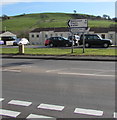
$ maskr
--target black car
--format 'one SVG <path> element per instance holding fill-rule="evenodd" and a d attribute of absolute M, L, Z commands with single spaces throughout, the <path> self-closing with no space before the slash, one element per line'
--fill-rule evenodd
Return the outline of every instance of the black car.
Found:
<path fill-rule="evenodd" d="M 96 46 L 100 46 L 106 48 L 110 46 L 108 45 L 112 45 L 112 40 L 108 39 L 103 39 L 97 34 L 84 34 L 85 46 L 86 47 Z M 79 45 L 83 45 L 83 35 L 81 35 L 80 38 L 79 42 L 78 40 L 79 44 Z"/>
<path fill-rule="evenodd" d="M 45 46 L 55 47 L 62 46 L 68 47 L 72 46 L 72 41 L 64 37 L 51 37 L 46 40 L 45 41 L 44 45 L 45 43 Z"/>

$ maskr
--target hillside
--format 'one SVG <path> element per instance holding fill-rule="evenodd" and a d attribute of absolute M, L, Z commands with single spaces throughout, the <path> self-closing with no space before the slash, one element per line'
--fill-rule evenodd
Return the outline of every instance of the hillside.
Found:
<path fill-rule="evenodd" d="M 71 19 L 84 18 L 88 19 L 88 26 L 91 27 L 109 27 L 115 24 L 115 22 L 107 20 L 105 20 L 98 16 L 87 15 L 81 14 L 74 14 L 58 13 L 40 13 L 38 14 L 24 14 L 16 16 L 11 16 L 10 19 L 6 20 L 5 19 L 2 23 L 2 27 L 1 25 L 0 28 L 1 26 L 3 31 L 4 30 L 5 26 L 7 30 L 17 34 L 17 35 L 22 36 L 26 34 L 30 31 L 34 29 L 34 28 L 38 28 L 38 27 L 42 28 L 55 27 L 68 27 L 67 24 L 68 20 Z"/>

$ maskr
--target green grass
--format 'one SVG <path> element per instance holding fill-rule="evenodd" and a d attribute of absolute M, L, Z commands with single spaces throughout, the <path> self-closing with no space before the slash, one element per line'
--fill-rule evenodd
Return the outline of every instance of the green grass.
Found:
<path fill-rule="evenodd" d="M 82 53 L 83 49 L 82 51 L 82 48 L 76 48 L 74 49 L 74 53 L 71 53 L 71 49 L 57 48 L 25 48 L 25 54 L 38 55 L 95 55 L 93 56 L 97 55 L 101 55 L 105 56 L 106 55 L 111 56 L 115 56 L 116 54 L 115 55 L 115 50 L 113 49 L 85 49 L 85 53 Z M 18 49 L 19 48 L 2 48 L 1 50 L 0 48 L 0 53 L 3 54 L 17 54 L 19 52 Z"/>
<path fill-rule="evenodd" d="M 24 31 L 22 32 L 28 31 L 28 32 L 36 28 L 40 27 L 40 28 L 57 27 L 68 27 L 67 23 L 70 18 L 71 20 L 73 16 L 72 14 L 60 13 L 42 13 L 38 14 L 28 14 L 21 16 L 23 15 L 16 16 L 12 16 L 11 19 L 3 21 L 1 25 L 0 23 L 0 27 L 4 30 L 5 25 L 7 29 L 7 30 L 17 34 L 18 33 Z M 93 20 L 89 19 L 88 21 L 89 25 L 89 27 L 108 27 L 112 25 L 117 24 L 117 23 L 113 22 L 114 21 L 104 20 Z"/>

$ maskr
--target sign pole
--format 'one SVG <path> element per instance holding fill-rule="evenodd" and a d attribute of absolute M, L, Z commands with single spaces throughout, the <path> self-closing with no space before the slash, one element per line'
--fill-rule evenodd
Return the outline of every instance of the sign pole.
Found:
<path fill-rule="evenodd" d="M 86 31 L 87 26 L 88 28 L 88 20 L 86 19 L 72 19 L 68 21 L 68 25 L 70 28 L 72 35 L 72 44 L 71 53 L 73 53 L 73 35 L 76 33 L 82 33 L 83 35 L 83 54 L 85 51 L 85 40 L 84 36 L 85 38 L 84 34 Z"/>
<path fill-rule="evenodd" d="M 84 32 L 83 33 L 83 53 L 85 53 L 85 43 Z"/>
<path fill-rule="evenodd" d="M 72 46 L 71 53 L 73 53 L 73 41 L 74 37 L 72 32 Z"/>

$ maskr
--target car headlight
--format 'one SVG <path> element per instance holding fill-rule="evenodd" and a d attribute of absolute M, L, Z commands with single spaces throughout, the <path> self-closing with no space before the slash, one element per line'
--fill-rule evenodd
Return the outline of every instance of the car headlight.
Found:
<path fill-rule="evenodd" d="M 110 41 L 111 45 L 113 43 L 111 39 Z"/>

